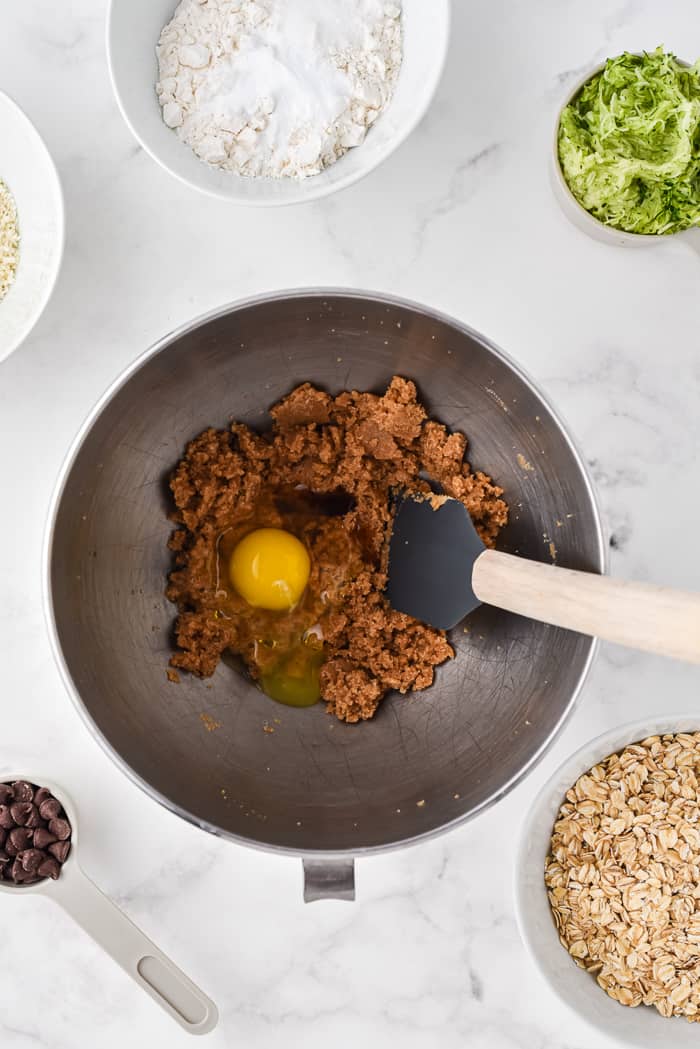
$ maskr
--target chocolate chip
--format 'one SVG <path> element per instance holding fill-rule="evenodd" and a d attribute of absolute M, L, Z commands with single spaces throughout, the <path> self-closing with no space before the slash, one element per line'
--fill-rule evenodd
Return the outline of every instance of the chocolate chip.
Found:
<path fill-rule="evenodd" d="M 11 848 L 15 850 L 12 854 L 16 855 L 29 847 L 33 844 L 33 832 L 25 827 L 17 827 L 8 833 L 6 845 L 6 850 Z"/>
<path fill-rule="evenodd" d="M 54 880 L 58 879 L 61 869 L 60 864 L 54 857 L 47 857 L 38 868 L 37 873 L 40 877 L 48 877 Z"/>
<path fill-rule="evenodd" d="M 44 861 L 50 859 L 43 851 L 35 848 L 31 848 L 24 851 L 19 857 L 21 861 L 23 869 L 28 873 L 35 874 Z"/>
<path fill-rule="evenodd" d="M 61 805 L 55 798 L 50 797 L 42 802 L 39 808 L 41 818 L 47 821 L 58 817 L 61 811 Z"/>
<path fill-rule="evenodd" d="M 53 797 L 48 788 L 38 787 L 25 779 L 10 783 L 0 784 L 0 881 L 11 882 L 20 885 L 31 885 L 45 878 L 57 879 L 71 848 L 71 828 L 59 800 Z"/>
<path fill-rule="evenodd" d="M 46 827 L 39 827 L 34 832 L 33 839 L 33 843 L 36 848 L 44 849 L 49 845 L 57 841 L 55 834 L 52 834 Z"/>
<path fill-rule="evenodd" d="M 34 799 L 34 788 L 32 784 L 26 781 L 20 781 L 13 782 L 12 787 L 14 796 L 14 800 L 20 802 L 32 802 Z"/>
<path fill-rule="evenodd" d="M 71 844 L 70 841 L 61 841 L 48 845 L 48 852 L 57 859 L 60 863 L 64 863 L 67 858 L 71 848 Z"/>
<path fill-rule="evenodd" d="M 33 803 L 32 809 L 26 822 L 25 826 L 31 829 L 35 829 L 46 824 L 42 820 L 37 807 Z"/>
<path fill-rule="evenodd" d="M 22 866 L 21 860 L 17 857 L 15 858 L 11 868 L 11 877 L 16 882 L 25 882 L 33 876 L 27 873 Z"/>
<path fill-rule="evenodd" d="M 59 818 L 50 820 L 48 828 L 51 833 L 56 835 L 57 840 L 65 840 L 69 838 L 71 833 L 71 825 L 64 819 Z"/>
<path fill-rule="evenodd" d="M 35 806 L 30 802 L 14 802 L 10 807 L 11 816 L 17 826 L 25 826 L 35 810 Z"/>

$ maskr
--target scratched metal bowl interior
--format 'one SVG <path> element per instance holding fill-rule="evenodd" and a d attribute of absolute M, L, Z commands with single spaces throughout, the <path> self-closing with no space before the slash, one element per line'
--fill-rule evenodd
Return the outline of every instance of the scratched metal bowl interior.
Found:
<path fill-rule="evenodd" d="M 605 558 L 598 515 L 586 473 L 560 421 L 520 370 L 478 334 L 420 306 L 347 292 L 286 294 L 229 307 L 167 337 L 123 376 L 93 414 L 67 464 L 57 493 L 47 551 L 47 590 L 59 661 L 89 725 L 117 763 L 153 797 L 209 831 L 261 846 L 303 853 L 360 852 L 399 845 L 465 820 L 504 795 L 542 756 L 573 704 L 594 652 L 591 640 L 486 607 L 451 633 L 457 657 L 439 669 L 432 689 L 407 696 L 389 695 L 372 722 L 346 726 L 325 713 L 323 704 L 303 710 L 276 705 L 233 667 L 223 663 L 208 682 L 183 674 L 179 685 L 166 680 L 175 610 L 163 595 L 169 566 L 168 477 L 188 441 L 207 426 L 225 427 L 233 417 L 259 429 L 267 425 L 266 408 L 306 379 L 334 393 L 347 388 L 382 391 L 394 372 L 414 380 L 432 417 L 469 434 L 469 460 L 503 485 L 512 517 L 500 547 L 545 562 L 554 543 L 559 565 L 602 572 Z M 202 713 L 221 724 L 207 732 Z"/>

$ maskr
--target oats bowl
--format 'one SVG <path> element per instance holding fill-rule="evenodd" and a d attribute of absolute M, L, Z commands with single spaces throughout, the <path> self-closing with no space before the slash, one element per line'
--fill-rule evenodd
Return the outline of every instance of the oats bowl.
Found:
<path fill-rule="evenodd" d="M 0 362 L 9 356 L 28 336 L 48 303 L 57 279 L 62 259 L 64 242 L 64 204 L 59 177 L 52 159 L 42 139 L 27 116 L 11 98 L 0 91 L 0 178 L 7 186 L 15 203 L 19 233 L 19 252 L 15 276 L 0 304 Z"/>
<path fill-rule="evenodd" d="M 554 994 L 588 1024 L 623 1045 L 653 1049 L 670 1043 L 679 1049 L 696 1047 L 700 1031 L 696 1025 L 679 1016 L 665 1017 L 653 1006 L 641 1004 L 634 1008 L 625 1007 L 608 995 L 598 984 L 594 975 L 577 965 L 559 939 L 545 884 L 545 864 L 549 855 L 553 828 L 566 794 L 583 775 L 606 758 L 650 737 L 671 734 L 696 733 L 700 731 L 700 714 L 685 714 L 633 722 L 608 731 L 582 747 L 563 763 L 535 798 L 523 827 L 515 867 L 515 905 L 520 932 L 533 961 Z M 685 980 L 667 979 L 671 973 L 662 970 L 669 943 L 667 934 L 649 931 L 651 949 L 658 952 L 658 959 L 659 989 L 652 994 L 665 1009 L 664 1000 L 684 996 L 684 990 L 676 990 Z M 638 880 L 638 866 L 632 857 L 624 886 L 619 874 L 612 876 L 612 885 L 623 893 L 630 912 L 636 914 L 636 901 L 632 897 L 648 875 L 643 873 Z M 676 907 L 674 876 L 667 861 L 660 882 L 662 892 L 671 891 L 671 906 Z M 647 912 L 640 908 L 638 925 L 642 926 L 644 935 L 655 926 L 659 910 Z M 586 958 L 586 923 L 583 919 L 582 941 L 571 943 L 574 955 Z M 599 846 L 605 859 L 600 862 L 601 880 L 604 866 L 611 866 L 601 833 Z M 633 955 L 630 964 L 636 973 L 642 973 L 643 965 Z M 653 818 L 661 828 L 665 820 L 656 813 Z M 574 885 L 574 896 L 566 898 L 566 906 L 577 899 Z M 669 783 L 678 770 L 669 769 Z M 695 933 L 688 923 L 688 935 L 691 940 Z M 586 882 L 589 875 L 581 870 L 580 877 Z M 606 823 L 613 834 L 620 830 Z M 700 746 L 697 742 L 698 762 L 700 766 Z M 640 815 L 646 820 L 648 814 L 640 810 Z M 679 761 L 679 781 L 683 770 Z"/>

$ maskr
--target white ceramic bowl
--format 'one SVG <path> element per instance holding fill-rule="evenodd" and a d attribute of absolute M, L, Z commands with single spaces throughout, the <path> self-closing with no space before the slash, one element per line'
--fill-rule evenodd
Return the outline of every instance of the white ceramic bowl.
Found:
<path fill-rule="evenodd" d="M 12 99 L 0 91 L 0 177 L 7 185 L 16 200 L 20 230 L 20 255 L 16 278 L 0 305 L 0 361 L 9 356 L 26 338 L 44 310 L 56 282 L 62 258 L 64 239 L 64 207 L 59 177 L 50 155 L 40 136 L 28 118 Z"/>
<path fill-rule="evenodd" d="M 556 996 L 592 1027 L 625 1045 L 653 1049 L 672 1044 L 675 1049 L 697 1049 L 699 1033 L 697 1026 L 681 1018 L 664 1019 L 651 1007 L 640 1006 L 634 1009 L 622 1006 L 606 995 L 593 978 L 577 966 L 560 944 L 551 913 L 544 882 L 544 867 L 554 822 L 566 792 L 583 773 L 610 754 L 651 735 L 700 730 L 700 712 L 696 714 L 681 714 L 628 723 L 605 733 L 585 745 L 564 762 L 542 789 L 533 803 L 523 826 L 515 867 L 515 898 L 517 919 L 522 937 L 536 966 Z"/>
<path fill-rule="evenodd" d="M 567 218 L 582 231 L 594 239 L 615 246 L 639 248 L 657 245 L 672 236 L 687 241 L 696 250 L 700 250 L 700 230 L 696 227 L 669 235 L 628 233 L 609 226 L 597 219 L 580 204 L 570 189 L 562 171 L 559 159 L 558 140 L 561 117 L 565 109 L 587 82 L 604 69 L 606 63 L 601 63 L 588 70 L 568 92 L 558 111 L 554 128 L 550 166 L 551 182 L 555 197 Z"/>
<path fill-rule="evenodd" d="M 162 28 L 173 15 L 178 0 L 110 0 L 107 27 L 107 52 L 114 91 L 125 120 L 145 150 L 168 171 L 192 187 L 239 205 L 272 206 L 306 202 L 326 196 L 355 182 L 369 173 L 401 144 L 423 117 L 439 83 L 447 52 L 450 18 L 450 0 L 403 0 L 404 58 L 394 98 L 371 129 L 362 145 L 352 149 L 336 163 L 319 174 L 302 180 L 245 178 L 208 167 L 164 124 L 155 91 L 157 76 L 156 45 Z"/>

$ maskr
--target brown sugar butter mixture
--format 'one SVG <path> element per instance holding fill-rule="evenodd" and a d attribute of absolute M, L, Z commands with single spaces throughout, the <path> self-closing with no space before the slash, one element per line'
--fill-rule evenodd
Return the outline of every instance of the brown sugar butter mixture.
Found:
<path fill-rule="evenodd" d="M 431 487 L 425 477 L 465 504 L 484 543 L 492 547 L 509 514 L 500 488 L 464 461 L 467 437 L 427 418 L 412 382 L 394 376 L 384 396 L 348 391 L 333 397 L 305 383 L 272 408 L 273 430 L 261 435 L 236 422 L 227 430 L 208 429 L 190 442 L 171 479 L 177 529 L 169 540 L 176 566 L 169 578 L 167 596 L 180 609 L 176 625 L 177 651 L 171 656 L 171 665 L 205 678 L 213 674 L 223 653 L 239 655 L 252 677 L 274 698 L 300 706 L 323 698 L 330 712 L 348 723 L 371 718 L 389 689 L 403 693 L 431 686 L 435 668 L 455 654 L 443 633 L 391 609 L 384 595 L 393 496 L 402 492 L 430 493 Z M 227 567 L 234 549 L 243 537 L 258 528 L 280 528 L 300 538 L 310 557 L 310 574 L 301 600 L 286 612 L 251 607 L 232 587 Z"/>

